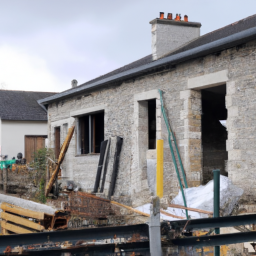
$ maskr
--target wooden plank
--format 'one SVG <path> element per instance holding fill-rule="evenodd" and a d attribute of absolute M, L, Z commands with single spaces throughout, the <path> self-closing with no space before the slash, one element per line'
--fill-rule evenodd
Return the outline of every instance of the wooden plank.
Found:
<path fill-rule="evenodd" d="M 161 213 L 167 216 L 180 219 L 187 219 L 185 217 L 177 216 L 169 213 L 162 210 L 160 210 L 160 214 Z"/>
<path fill-rule="evenodd" d="M 150 217 L 150 214 L 145 213 L 138 210 L 134 209 L 133 208 L 119 203 L 114 201 L 110 201 L 111 203 L 112 204 L 125 208 L 134 212 L 140 215 L 147 216 L 145 217 Z"/>
<path fill-rule="evenodd" d="M 2 220 L 1 223 L 1 227 L 5 229 L 15 233 L 18 234 L 34 233 L 36 232 L 17 226 L 13 224 L 7 223 L 6 221 Z"/>
<path fill-rule="evenodd" d="M 1 228 L 2 230 L 2 235 L 10 235 L 10 233 L 8 232 L 9 231 L 3 228 Z"/>
<path fill-rule="evenodd" d="M 1 213 L 1 218 L 7 221 L 8 221 L 19 224 L 26 227 L 34 229 L 39 231 L 43 231 L 45 229 L 44 226 L 43 226 L 39 224 L 29 220 L 25 218 L 24 218 L 14 215 L 4 212 Z"/>
<path fill-rule="evenodd" d="M 210 215 L 213 215 L 213 212 L 208 211 L 194 208 L 186 207 L 181 205 L 173 204 L 169 204 L 169 207 L 174 208 L 183 209 L 187 209 L 187 210 L 196 212 L 203 213 Z"/>
<path fill-rule="evenodd" d="M 42 212 L 38 212 L 26 209 L 10 204 L 3 202 L 1 205 L 1 209 L 4 211 L 14 213 L 23 216 L 34 218 L 40 220 L 44 220 L 44 213 Z"/>
<path fill-rule="evenodd" d="M 69 146 L 69 144 L 72 138 L 74 132 L 75 126 L 71 126 L 73 127 L 69 128 L 68 134 L 61 148 L 60 154 L 59 155 L 57 164 L 55 169 L 50 180 L 46 186 L 45 192 L 45 196 L 48 196 L 49 192 L 50 192 L 55 181 L 58 175 L 59 169 L 60 171 L 60 166 L 63 161 L 64 158 L 67 150 Z"/>
<path fill-rule="evenodd" d="M 25 156 L 27 163 L 30 163 L 33 159 L 33 155 L 35 151 L 35 138 L 32 136 L 25 136 Z"/>

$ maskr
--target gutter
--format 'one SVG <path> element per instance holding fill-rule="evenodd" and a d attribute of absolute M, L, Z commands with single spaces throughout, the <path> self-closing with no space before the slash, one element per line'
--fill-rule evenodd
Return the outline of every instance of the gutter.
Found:
<path fill-rule="evenodd" d="M 57 100 L 64 99 L 91 89 L 95 89 L 114 82 L 121 81 L 131 78 L 135 76 L 140 75 L 153 69 L 159 68 L 159 67 L 172 64 L 173 65 L 192 59 L 200 57 L 219 51 L 229 48 L 231 48 L 237 45 L 256 39 L 256 27 L 254 27 L 218 40 L 203 45 L 192 49 L 163 58 L 141 66 L 136 68 L 131 69 L 109 77 L 101 79 L 101 80 L 87 84 L 85 84 L 80 87 L 71 89 L 37 101 L 40 104 L 46 105 Z"/>

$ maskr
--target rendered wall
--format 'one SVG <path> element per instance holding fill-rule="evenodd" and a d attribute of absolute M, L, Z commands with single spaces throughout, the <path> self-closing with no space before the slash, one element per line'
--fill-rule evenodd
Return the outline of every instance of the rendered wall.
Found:
<path fill-rule="evenodd" d="M 136 94 L 157 89 L 165 91 L 163 95 L 169 120 L 176 136 L 187 175 L 189 186 L 201 185 L 202 179 L 201 116 L 201 95 L 200 88 L 191 89 L 188 84 L 188 79 L 221 71 L 226 80 L 227 89 L 226 104 L 228 112 L 227 128 L 228 132 L 227 148 L 228 154 L 228 173 L 230 179 L 238 186 L 245 190 L 244 199 L 249 199 L 256 195 L 256 186 L 254 181 L 256 170 L 256 122 L 255 118 L 256 108 L 256 68 L 256 60 L 254 52 L 256 48 L 256 42 L 251 42 L 241 48 L 234 48 L 223 51 L 217 55 L 211 55 L 177 65 L 175 69 L 155 74 L 147 75 L 116 85 L 110 86 L 101 90 L 97 90 L 81 95 L 56 103 L 50 104 L 48 109 L 49 121 L 49 142 L 52 147 L 54 142 L 53 126 L 57 123 L 63 123 L 75 124 L 75 119 L 71 117 L 70 112 L 99 106 L 104 104 L 105 118 L 105 139 L 111 136 L 120 136 L 124 139 L 120 159 L 119 172 L 116 185 L 115 196 L 121 199 L 129 196 L 134 206 L 149 202 L 151 194 L 145 178 L 147 174 L 144 167 L 140 170 L 137 147 L 140 140 L 138 136 L 138 128 L 147 133 L 146 128 L 138 127 L 136 119 L 137 115 L 134 100 Z M 71 142 L 66 161 L 67 169 L 62 173 L 69 179 L 73 179 L 80 184 L 83 190 L 91 191 L 94 185 L 99 155 L 76 156 L 76 133 Z M 164 199 L 173 198 L 178 192 L 179 188 L 167 140 L 167 131 L 163 122 L 161 122 L 161 137 L 164 141 Z"/>
<path fill-rule="evenodd" d="M 12 159 L 12 156 L 16 158 L 18 153 L 21 152 L 24 157 L 25 149 L 25 135 L 47 135 L 47 122 L 35 121 L 8 121 L 2 120 L 1 131 L 1 144 L 2 154 L 4 155 L 8 155 L 8 159 Z"/>

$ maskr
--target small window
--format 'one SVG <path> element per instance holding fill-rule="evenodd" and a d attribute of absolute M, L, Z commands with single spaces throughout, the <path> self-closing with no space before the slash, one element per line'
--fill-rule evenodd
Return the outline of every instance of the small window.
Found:
<path fill-rule="evenodd" d="M 101 143 L 104 139 L 104 112 L 101 112 L 97 113 L 83 116 L 79 118 L 79 131 L 78 140 L 79 146 L 78 153 L 81 154 L 100 153 L 100 147 Z"/>
<path fill-rule="evenodd" d="M 148 100 L 148 149 L 156 149 L 156 99 L 151 99 L 153 100 Z"/>

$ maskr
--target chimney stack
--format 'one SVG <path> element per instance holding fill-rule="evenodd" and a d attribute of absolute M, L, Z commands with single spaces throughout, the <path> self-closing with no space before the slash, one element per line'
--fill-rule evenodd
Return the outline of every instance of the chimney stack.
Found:
<path fill-rule="evenodd" d="M 152 50 L 153 60 L 156 60 L 168 54 L 200 36 L 200 31 L 201 23 L 195 22 L 189 22 L 186 14 L 183 21 L 180 14 L 176 14 L 175 20 L 173 18 L 172 13 L 168 13 L 167 18 L 164 18 L 164 12 L 160 12 L 160 18 L 153 19 L 150 23 L 152 26 Z"/>
<path fill-rule="evenodd" d="M 71 85 L 73 89 L 74 88 L 77 87 L 78 81 L 74 79 L 71 81 Z"/>

